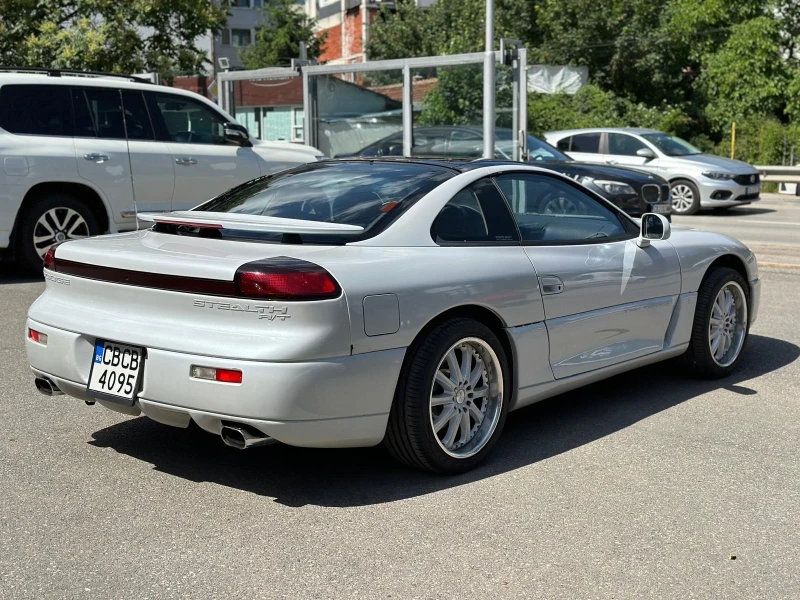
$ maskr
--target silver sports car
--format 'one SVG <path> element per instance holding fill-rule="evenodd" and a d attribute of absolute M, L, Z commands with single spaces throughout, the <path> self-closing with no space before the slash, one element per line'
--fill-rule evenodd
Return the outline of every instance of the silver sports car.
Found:
<path fill-rule="evenodd" d="M 687 369 L 709 377 L 722 377 L 737 367 L 758 309 L 760 288 L 756 259 L 746 245 L 723 235 L 672 226 L 661 215 L 647 214 L 638 222 L 589 190 L 558 173 L 516 163 L 375 159 L 319 162 L 249 182 L 189 211 L 139 215 L 147 230 L 67 242 L 49 251 L 45 261 L 46 290 L 30 308 L 26 331 L 27 354 L 39 390 L 49 395 L 63 393 L 131 415 L 143 414 L 168 426 L 187 427 L 192 421 L 234 447 L 245 448 L 277 441 L 299 446 L 334 447 L 385 444 L 396 458 L 415 467 L 449 474 L 470 469 L 485 457 L 499 438 L 508 411 L 636 367 L 682 355 Z"/>

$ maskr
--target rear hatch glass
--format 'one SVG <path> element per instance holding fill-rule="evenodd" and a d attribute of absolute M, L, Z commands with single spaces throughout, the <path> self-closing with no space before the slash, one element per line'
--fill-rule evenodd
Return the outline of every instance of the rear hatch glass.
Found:
<path fill-rule="evenodd" d="M 439 165 L 393 162 L 343 161 L 311 164 L 253 181 L 230 191 L 195 208 L 192 212 L 227 213 L 231 215 L 251 215 L 356 226 L 364 229 L 349 235 L 329 235 L 321 233 L 288 234 L 272 231 L 237 230 L 235 226 L 212 230 L 181 225 L 158 224 L 156 230 L 183 235 L 196 235 L 226 239 L 246 239 L 290 243 L 340 244 L 369 238 L 383 230 L 400 214 L 422 197 L 455 174 L 454 170 Z"/>

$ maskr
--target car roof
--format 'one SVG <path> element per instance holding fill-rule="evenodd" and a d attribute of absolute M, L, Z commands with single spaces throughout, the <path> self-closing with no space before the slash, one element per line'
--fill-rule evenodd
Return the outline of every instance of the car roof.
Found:
<path fill-rule="evenodd" d="M 589 128 L 565 130 L 548 132 L 543 135 L 546 137 L 550 136 L 555 137 L 564 137 L 568 135 L 573 135 L 587 133 L 601 133 L 603 132 L 641 134 L 654 133 L 662 133 L 661 131 L 647 128 L 621 127 L 607 127 L 605 128 Z"/>
<path fill-rule="evenodd" d="M 331 159 L 325 162 L 345 163 L 343 162 L 362 163 L 405 164 L 414 164 L 446 168 L 461 173 L 484 167 L 505 166 L 516 168 L 538 166 L 510 160 L 492 159 L 469 159 L 457 158 L 453 159 L 434 157 L 344 157 Z"/>
<path fill-rule="evenodd" d="M 137 90 L 145 90 L 162 92 L 201 99 L 209 103 L 208 99 L 196 93 L 178 88 L 150 83 L 143 80 L 131 81 L 125 75 L 116 76 L 112 74 L 87 76 L 76 74 L 63 74 L 56 76 L 49 75 L 45 72 L 37 73 L 13 72 L 0 72 L 0 86 L 11 84 L 68 85 L 86 87 L 113 87 L 118 89 Z"/>

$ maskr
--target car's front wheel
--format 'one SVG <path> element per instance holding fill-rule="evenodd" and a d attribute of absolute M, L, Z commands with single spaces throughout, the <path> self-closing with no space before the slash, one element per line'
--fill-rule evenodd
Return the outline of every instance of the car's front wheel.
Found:
<path fill-rule="evenodd" d="M 691 368 L 700 375 L 711 378 L 724 377 L 733 371 L 739 363 L 749 335 L 749 286 L 745 279 L 735 270 L 728 268 L 716 268 L 706 276 L 698 292 L 697 304 L 690 343 L 685 357 Z"/>
<path fill-rule="evenodd" d="M 17 236 L 19 258 L 22 268 L 29 272 L 41 271 L 43 259 L 49 248 L 59 242 L 91 236 L 100 233 L 97 220 L 92 211 L 83 203 L 71 195 L 55 193 L 40 198 L 32 203 L 22 218 Z"/>
<path fill-rule="evenodd" d="M 450 474 L 468 471 L 484 459 L 500 435 L 508 409 L 511 393 L 511 384 L 506 354 L 498 338 L 488 327 L 472 319 L 458 318 L 437 325 L 424 338 L 409 349 L 410 354 L 399 381 L 388 425 L 385 444 L 396 459 L 416 468 Z"/>
<path fill-rule="evenodd" d="M 696 185 L 690 181 L 684 180 L 678 180 L 671 183 L 672 211 L 673 214 L 686 215 L 692 215 L 697 213 L 700 208 L 700 194 Z"/>

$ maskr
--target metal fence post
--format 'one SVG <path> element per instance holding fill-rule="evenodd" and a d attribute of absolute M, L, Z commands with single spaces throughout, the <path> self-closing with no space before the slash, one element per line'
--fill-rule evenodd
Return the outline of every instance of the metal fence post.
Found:
<path fill-rule="evenodd" d="M 528 118 L 527 107 L 528 88 L 527 83 L 527 70 L 528 66 L 527 61 L 527 49 L 524 47 L 519 47 L 517 53 L 517 69 L 519 73 L 519 113 L 518 117 L 519 121 L 518 125 L 519 129 L 517 134 L 519 137 L 518 141 L 520 150 L 520 160 L 525 161 L 529 161 L 529 153 L 527 133 Z"/>
<path fill-rule="evenodd" d="M 403 65 L 403 83 L 402 106 L 403 138 L 403 156 L 410 157 L 412 153 L 413 145 L 413 83 L 411 75 L 411 69 L 409 65 Z"/>
<path fill-rule="evenodd" d="M 495 75 L 496 59 L 494 49 L 494 0 L 486 0 L 486 27 L 485 36 L 483 110 L 483 135 L 484 139 L 483 158 L 494 158 L 495 152 Z"/>

